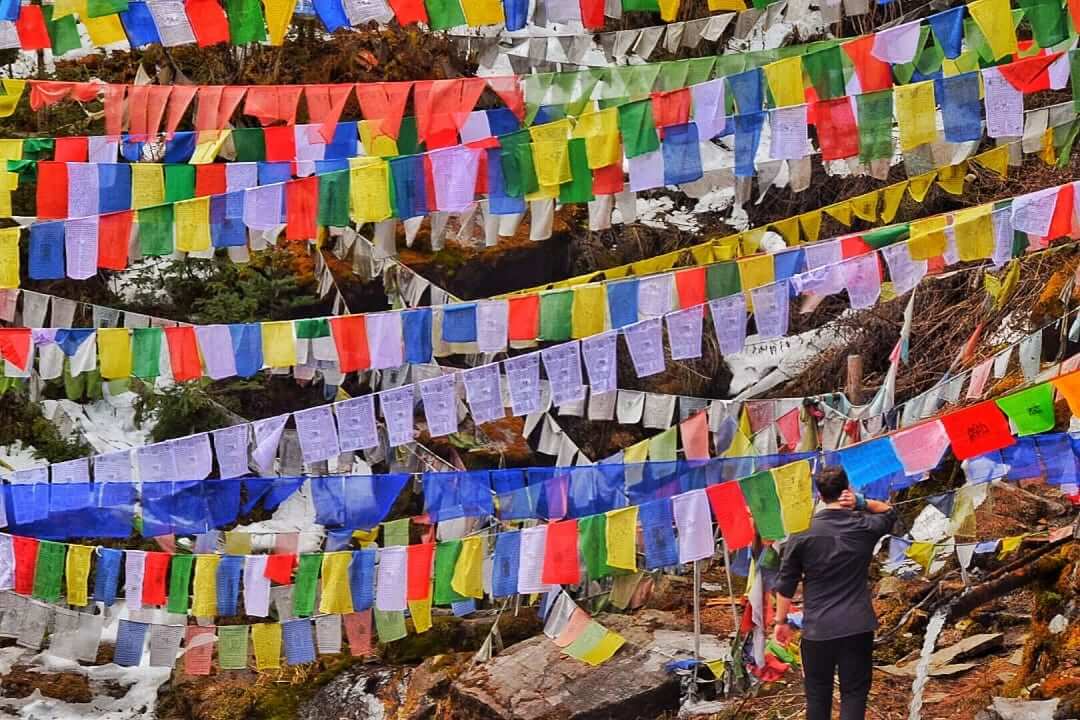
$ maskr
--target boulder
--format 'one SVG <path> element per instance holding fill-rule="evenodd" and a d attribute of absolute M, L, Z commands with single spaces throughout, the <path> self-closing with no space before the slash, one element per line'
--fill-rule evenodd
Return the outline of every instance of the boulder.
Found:
<path fill-rule="evenodd" d="M 380 665 L 355 665 L 338 674 L 317 690 L 311 698 L 300 705 L 297 715 L 299 720 L 381 720 L 392 717 L 402 702 L 404 691 L 410 672 L 408 668 L 392 668 Z"/>

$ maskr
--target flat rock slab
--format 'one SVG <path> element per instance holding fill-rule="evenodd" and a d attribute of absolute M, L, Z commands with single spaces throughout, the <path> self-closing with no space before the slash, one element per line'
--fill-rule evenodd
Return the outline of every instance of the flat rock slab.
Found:
<path fill-rule="evenodd" d="M 679 680 L 663 668 L 667 662 L 692 656 L 693 634 L 673 629 L 681 625 L 668 613 L 647 610 L 633 617 L 624 615 L 600 615 L 597 621 L 626 638 L 627 642 L 610 661 L 595 667 L 562 654 L 561 649 L 544 635 L 534 637 L 510 647 L 487 663 L 475 665 L 457 678 L 451 687 L 451 698 L 456 711 L 463 717 L 506 720 L 588 720 L 612 717 L 654 717 L 679 707 Z M 712 638 L 703 635 L 703 656 L 720 648 Z"/>

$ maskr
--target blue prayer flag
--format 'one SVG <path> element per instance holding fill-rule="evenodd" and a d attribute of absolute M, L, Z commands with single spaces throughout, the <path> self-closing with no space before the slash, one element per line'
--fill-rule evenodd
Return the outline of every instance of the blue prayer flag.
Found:
<path fill-rule="evenodd" d="M 739 114 L 754 113 L 761 111 L 764 105 L 763 71 L 759 68 L 754 68 L 743 72 L 728 76 L 726 80 L 736 104 L 736 109 Z"/>
<path fill-rule="evenodd" d="M 216 592 L 217 614 L 221 616 L 230 616 L 238 614 L 238 600 L 245 559 L 243 556 L 227 555 L 221 558 L 218 565 L 216 576 Z"/>
<path fill-rule="evenodd" d="M 373 606 L 375 587 L 375 564 L 377 552 L 375 548 L 353 551 L 349 569 L 349 580 L 351 599 L 354 612 L 358 612 L 369 609 Z"/>
<path fill-rule="evenodd" d="M 462 343 L 475 342 L 477 337 L 476 303 L 463 303 L 444 306 L 442 332 L 443 340 L 449 343 L 458 342 Z"/>
<path fill-rule="evenodd" d="M 525 212 L 525 201 L 523 197 L 515 197 L 507 195 L 505 191 L 505 178 L 503 172 L 500 148 L 487 149 L 487 173 L 489 204 L 489 211 L 494 215 L 511 215 Z"/>
<path fill-rule="evenodd" d="M 123 558 L 123 551 L 109 548 L 99 547 L 97 553 L 95 572 L 94 600 L 110 606 L 116 601 L 121 563 Z"/>
<path fill-rule="evenodd" d="M 405 349 L 405 362 L 410 363 L 430 363 L 432 356 L 432 343 L 431 339 L 432 327 L 432 308 L 416 308 L 402 312 L 403 334 Z"/>
<path fill-rule="evenodd" d="M 46 223 L 36 223 L 30 226 L 30 241 L 28 261 L 28 273 L 30 278 L 36 280 L 59 279 L 65 278 L 65 224 L 61 222 L 50 222 Z"/>
<path fill-rule="evenodd" d="M 166 141 L 166 146 L 163 161 L 166 163 L 185 163 L 189 162 L 194 152 L 196 145 L 196 133 L 192 131 L 175 132 L 172 138 Z"/>
<path fill-rule="evenodd" d="M 964 4 L 930 16 L 926 18 L 946 58 L 954 59 L 962 53 L 963 26 L 966 10 Z"/>
<path fill-rule="evenodd" d="M 428 203 L 426 195 L 426 185 L 424 169 L 424 159 L 422 155 L 409 155 L 390 159 L 391 179 L 393 185 L 395 213 L 399 219 L 406 219 L 426 215 L 428 211 Z"/>
<path fill-rule="evenodd" d="M 257 323 L 250 324 L 233 324 L 229 326 L 238 377 L 251 377 L 261 370 L 263 365 L 261 330 L 261 325 Z"/>
<path fill-rule="evenodd" d="M 504 532 L 496 535 L 492 567 L 492 596 L 497 597 L 503 597 L 515 595 L 518 587 L 517 583 L 519 567 L 520 543 L 520 532 Z"/>
<path fill-rule="evenodd" d="M 896 473 L 903 473 L 903 467 L 894 450 L 891 440 L 887 437 L 882 437 L 839 450 L 840 459 L 851 487 L 860 488 L 877 480 Z"/>
<path fill-rule="evenodd" d="M 639 520 L 641 525 L 645 551 L 645 565 L 648 570 L 678 565 L 678 551 L 674 528 L 672 503 L 669 497 L 640 505 L 639 512 Z"/>
<path fill-rule="evenodd" d="M 526 27 L 529 4 L 528 0 L 503 0 L 505 20 L 505 26 L 508 31 L 520 30 Z"/>
<path fill-rule="evenodd" d="M 632 279 L 623 281 L 606 284 L 607 292 L 607 298 L 611 327 L 617 329 L 638 322 L 638 279 Z"/>
<path fill-rule="evenodd" d="M 664 184 L 675 185 L 696 181 L 703 176 L 700 147 L 697 126 L 692 123 L 674 125 L 664 128 L 664 135 L 662 143 L 662 154 L 664 165 Z"/>
<path fill-rule="evenodd" d="M 129 0 L 127 10 L 119 13 L 121 22 L 129 40 L 129 44 L 134 48 L 152 44 L 160 44 L 161 40 L 153 17 L 146 2 L 139 0 Z"/>
<path fill-rule="evenodd" d="M 339 121 L 330 142 L 325 146 L 324 155 L 324 160 L 341 159 L 358 156 L 358 134 L 356 121 Z"/>
<path fill-rule="evenodd" d="M 340 28 L 349 27 L 351 24 L 346 14 L 341 0 L 314 0 L 313 4 L 315 12 L 324 25 L 327 32 L 332 33 Z"/>
<path fill-rule="evenodd" d="M 131 209 L 131 165 L 122 163 L 103 163 L 98 165 L 99 201 L 99 210 L 101 214 Z"/>
<path fill-rule="evenodd" d="M 143 654 L 146 635 L 149 626 L 145 623 L 131 621 L 122 618 L 119 623 L 114 651 L 113 663 L 123 667 L 135 667 L 140 664 Z"/>
<path fill-rule="evenodd" d="M 945 138 L 949 142 L 957 143 L 978 140 L 982 138 L 982 121 L 983 103 L 980 97 L 980 77 L 978 72 L 971 72 L 942 78 L 940 82 L 940 99 Z"/>
<path fill-rule="evenodd" d="M 287 665 L 295 665 L 313 663 L 316 659 L 314 640 L 312 633 L 312 624 L 310 618 L 300 618 L 282 623 L 283 642 Z"/>
<path fill-rule="evenodd" d="M 753 177 L 755 173 L 754 160 L 759 146 L 762 128 L 767 112 L 752 112 L 735 115 L 735 152 L 736 156 L 735 171 L 735 177 Z"/>

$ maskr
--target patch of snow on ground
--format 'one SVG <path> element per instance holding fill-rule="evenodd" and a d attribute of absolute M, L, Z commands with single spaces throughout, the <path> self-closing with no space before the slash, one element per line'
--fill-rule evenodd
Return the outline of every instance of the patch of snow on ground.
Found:
<path fill-rule="evenodd" d="M 691 232 L 699 231 L 700 227 L 692 211 L 688 211 L 681 209 L 675 209 L 674 199 L 667 197 L 644 198 L 638 197 L 637 202 L 638 221 L 647 226 L 659 228 L 674 227 Z"/>
<path fill-rule="evenodd" d="M 843 340 L 827 325 L 822 328 L 816 329 L 797 335 L 762 342 L 757 335 L 748 336 L 744 350 L 737 354 L 724 357 L 733 375 L 728 393 L 736 399 L 752 398 L 786 382 L 799 374 L 806 362 L 828 349 L 843 344 Z"/>

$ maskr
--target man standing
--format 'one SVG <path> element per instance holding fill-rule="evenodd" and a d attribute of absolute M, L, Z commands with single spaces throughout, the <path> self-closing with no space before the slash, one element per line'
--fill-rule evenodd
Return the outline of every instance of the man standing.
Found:
<path fill-rule="evenodd" d="M 803 630 L 801 649 L 807 706 L 806 720 L 831 720 L 834 675 L 840 674 L 840 720 L 864 720 L 868 695 L 871 686 L 873 638 L 877 623 L 870 595 L 869 568 L 876 543 L 892 529 L 897 514 L 887 503 L 867 499 L 849 489 L 846 473 L 838 468 L 828 468 L 814 482 L 825 507 L 814 516 L 809 530 L 787 540 L 776 584 L 777 604 L 774 637 L 781 645 L 790 642 L 791 631 L 787 618 L 798 584 L 803 583 Z"/>

